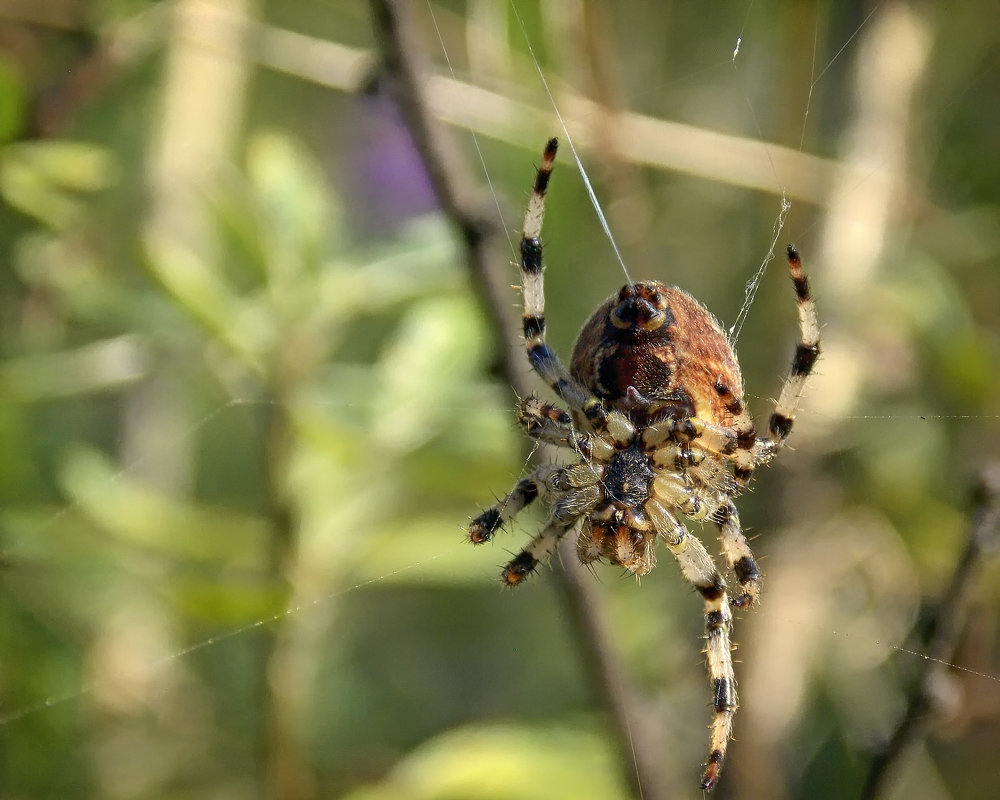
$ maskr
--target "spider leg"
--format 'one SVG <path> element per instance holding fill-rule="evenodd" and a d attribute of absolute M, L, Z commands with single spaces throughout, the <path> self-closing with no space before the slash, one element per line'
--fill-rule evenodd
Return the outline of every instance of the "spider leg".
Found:
<path fill-rule="evenodd" d="M 580 520 L 574 520 L 568 524 L 559 522 L 553 522 L 546 526 L 529 544 L 504 566 L 501 575 L 501 581 L 507 587 L 513 587 L 519 585 L 537 568 L 538 564 L 551 555 L 566 532 L 577 525 Z"/>
<path fill-rule="evenodd" d="M 719 536 L 727 566 L 734 573 L 741 591 L 731 599 L 734 606 L 743 607 L 752 605 L 760 595 L 762 575 L 743 533 L 735 504 L 724 495 L 706 498 L 703 493 L 686 481 L 682 473 L 663 472 L 655 477 L 651 486 L 653 495 L 668 507 L 676 509 L 691 519 L 700 520 L 709 516 L 719 529 Z M 670 446 L 654 451 L 654 459 L 658 454 L 673 452 Z"/>
<path fill-rule="evenodd" d="M 541 231 L 545 208 L 545 196 L 559 141 L 554 138 L 549 140 L 543 154 L 542 164 L 538 169 L 525 215 L 520 249 L 521 253 L 520 266 L 524 304 L 522 320 L 527 356 L 533 369 L 572 409 L 582 414 L 594 430 L 601 433 L 608 432 L 617 444 L 628 445 L 634 437 L 634 428 L 625 415 L 619 412 L 608 412 L 599 398 L 571 376 L 555 352 L 548 347 L 545 340 L 544 288 Z"/>
<path fill-rule="evenodd" d="M 792 428 L 797 407 L 804 390 L 806 380 L 812 371 L 820 351 L 820 330 L 815 305 L 811 297 L 807 278 L 798 253 L 794 246 L 788 245 L 787 252 L 790 274 L 796 292 L 800 334 L 800 340 L 796 347 L 789 371 L 769 421 L 766 447 L 761 450 L 760 460 L 769 460 L 784 444 Z"/>
<path fill-rule="evenodd" d="M 729 428 L 708 422 L 698 417 L 686 417 L 681 419 L 665 418 L 645 428 L 642 433 L 642 444 L 649 448 L 656 449 L 666 444 L 678 444 L 695 443 L 704 450 L 728 456 L 736 452 L 738 445 L 737 435 Z"/>
<path fill-rule="evenodd" d="M 762 575 L 747 541 L 742 531 L 738 514 L 735 504 L 727 498 L 720 496 L 717 508 L 711 515 L 711 519 L 717 526 L 724 556 L 729 567 L 733 571 L 741 591 L 730 600 L 734 606 L 742 608 L 754 605 L 761 592 Z"/>
<path fill-rule="evenodd" d="M 706 645 L 707 668 L 713 689 L 713 714 L 710 729 L 710 751 L 700 787 L 707 791 L 714 787 L 718 779 L 731 735 L 733 719 L 738 708 L 737 687 L 732 661 L 730 632 L 732 625 L 732 617 L 723 578 L 701 541 L 690 534 L 679 520 L 659 501 L 652 499 L 645 504 L 645 510 L 679 564 L 683 575 L 702 595 L 705 605 Z"/>
<path fill-rule="evenodd" d="M 664 472 L 654 478 L 651 487 L 653 495 L 670 508 L 676 509 L 691 519 L 700 520 L 706 517 L 710 508 L 703 503 L 703 493 L 696 490 L 686 482 L 685 477 L 678 473 Z"/>
<path fill-rule="evenodd" d="M 755 457 L 756 436 L 748 413 L 743 415 L 747 420 L 738 422 L 737 427 L 731 428 L 706 421 L 698 417 L 690 417 L 679 419 L 663 419 L 642 431 L 642 442 L 645 447 L 653 449 L 655 459 L 657 451 L 670 448 L 670 444 L 687 444 L 710 453 L 719 454 L 734 463 L 733 477 L 739 487 L 744 489 L 748 484 L 755 464 L 760 462 Z"/>
<path fill-rule="evenodd" d="M 614 445 L 601 436 L 591 436 L 577 431 L 568 412 L 552 404 L 545 403 L 532 394 L 523 400 L 518 411 L 518 421 L 530 437 L 542 442 L 572 449 L 585 458 L 595 457 L 603 461 L 609 460 L 614 451 Z"/>
<path fill-rule="evenodd" d="M 820 353 L 820 330 L 815 306 L 809 291 L 808 281 L 797 250 L 790 244 L 787 251 L 790 274 L 796 291 L 800 336 L 789 371 L 769 420 L 767 437 L 756 438 L 751 418 L 736 400 L 732 411 L 739 413 L 739 420 L 733 429 L 713 425 L 695 418 L 684 420 L 666 420 L 653 426 L 642 435 L 644 443 L 690 441 L 693 445 L 724 456 L 734 463 L 733 476 L 738 486 L 744 488 L 748 485 L 754 468 L 771 460 L 784 445 L 792 429 L 796 410 L 808 378 Z"/>
<path fill-rule="evenodd" d="M 498 530 L 524 508 L 536 500 L 540 493 L 546 493 L 546 486 L 560 468 L 552 465 L 545 465 L 534 470 L 531 474 L 517 482 L 512 490 L 497 503 L 482 512 L 471 521 L 468 527 L 468 537 L 473 544 L 480 544 L 489 541 Z"/>
<path fill-rule="evenodd" d="M 518 585 L 534 570 L 541 561 L 552 553 L 562 536 L 569 530 L 578 526 L 600 502 L 603 496 L 599 483 L 600 474 L 581 466 L 561 470 L 558 479 L 562 487 L 572 486 L 552 504 L 550 519 L 545 528 L 503 568 L 502 580 L 506 586 Z"/>

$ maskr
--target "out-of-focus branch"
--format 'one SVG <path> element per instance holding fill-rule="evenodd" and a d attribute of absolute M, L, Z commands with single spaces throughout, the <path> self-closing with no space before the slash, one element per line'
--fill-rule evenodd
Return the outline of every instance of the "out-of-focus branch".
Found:
<path fill-rule="evenodd" d="M 499 256 L 498 232 L 492 217 L 470 189 L 476 185 L 465 172 L 457 150 L 446 141 L 447 133 L 433 115 L 418 64 L 419 49 L 411 38 L 413 29 L 407 18 L 408 4 L 397 0 L 370 0 L 381 55 L 383 75 L 400 106 L 428 170 L 441 207 L 458 229 L 465 245 L 467 262 L 490 313 L 504 356 L 505 375 L 517 392 L 523 396 L 530 390 L 524 373 L 519 331 L 509 313 L 510 292 L 504 259 Z M 557 568 L 552 572 L 566 601 L 569 617 L 599 698 L 614 719 L 624 777 L 637 796 L 650 800 L 663 796 L 657 789 L 661 781 L 656 765 L 659 753 L 647 752 L 649 737 L 631 734 L 640 720 L 633 693 L 626 688 L 624 671 L 609 638 L 591 582 L 581 579 L 580 570 L 574 563 L 565 568 Z"/>
<path fill-rule="evenodd" d="M 958 638 L 962 628 L 971 588 L 979 566 L 987 553 L 997 549 L 1000 526 L 1000 463 L 992 463 L 981 472 L 973 493 L 973 518 L 969 540 L 931 622 L 922 636 L 916 637 L 925 662 L 913 688 L 906 711 L 885 747 L 874 759 L 861 794 L 862 800 L 873 800 L 881 796 L 891 775 L 903 754 L 918 740 L 923 737 L 933 716 L 936 703 L 935 687 L 941 674 L 953 659 Z"/>
<path fill-rule="evenodd" d="M 824 206 L 829 200 L 829 186 L 840 181 L 855 185 L 869 179 L 870 167 L 855 172 L 832 161 L 772 142 L 711 131 L 703 128 L 623 110 L 616 118 L 617 157 L 626 163 L 691 174 L 729 185 L 746 187 L 768 193 L 783 193 L 789 198 Z M 427 107 L 437 119 L 500 141 L 523 146 L 530 144 L 531 133 L 552 119 L 552 111 L 519 99 L 525 93 L 516 85 L 486 88 L 449 76 L 430 74 L 424 75 Z M 264 67 L 345 92 L 355 90 L 370 62 L 370 51 L 316 39 L 304 34 L 263 25 L 258 28 L 258 63 Z M 600 118 L 608 110 L 567 87 L 557 88 L 563 117 L 574 122 Z M 578 150 L 598 149 L 601 143 L 593 125 L 574 125 L 573 138 Z M 930 203 L 917 186 L 908 187 L 915 202 Z M 776 183 L 776 173 L 783 179 Z"/>
<path fill-rule="evenodd" d="M 721 183 L 782 195 L 823 207 L 835 201 L 830 186 L 869 184 L 872 180 L 870 164 L 855 166 L 816 156 L 779 143 L 732 135 L 628 111 L 615 114 L 615 155 L 622 163 L 690 174 Z M 518 146 L 527 146 L 539 125 L 551 119 L 551 111 L 517 98 L 524 93 L 515 85 L 486 88 L 447 75 L 426 74 L 427 102 L 436 119 Z M 250 25 L 255 47 L 252 57 L 262 67 L 339 91 L 355 92 L 369 73 L 373 59 L 372 51 L 261 23 Z M 120 69 L 144 56 L 162 38 L 164 7 L 153 6 L 102 33 L 102 38 L 92 60 L 99 63 L 102 81 L 110 67 Z M 581 96 L 570 87 L 557 87 L 564 118 L 576 121 L 607 118 L 606 108 Z M 211 42 L 226 34 L 226 26 L 245 25 L 245 20 L 215 14 L 202 25 L 200 40 Z M 597 125 L 574 125 L 574 142 L 579 149 L 595 148 L 603 152 Z M 926 214 L 941 214 L 918 184 L 905 185 L 904 194 Z M 45 6 L 25 0 L 19 5 L 28 10 Z M 66 119 L 70 109 L 53 111 L 58 120 Z M 59 129 L 54 121 L 49 127 Z"/>
<path fill-rule="evenodd" d="M 476 183 L 466 171 L 458 150 L 448 142 L 445 132 L 429 111 L 419 64 L 419 50 L 412 41 L 412 27 L 407 22 L 408 4 L 384 0 L 372 0 L 370 4 L 380 51 L 382 79 L 386 81 L 388 90 L 401 107 L 405 120 L 423 160 L 441 208 L 457 229 L 465 246 L 467 262 L 482 297 L 488 308 L 502 348 L 504 370 L 518 394 L 525 396 L 529 391 L 522 373 L 515 365 L 519 363 L 518 333 L 507 311 L 510 305 L 510 287 L 497 256 L 498 229 L 494 214 L 487 212 Z"/>

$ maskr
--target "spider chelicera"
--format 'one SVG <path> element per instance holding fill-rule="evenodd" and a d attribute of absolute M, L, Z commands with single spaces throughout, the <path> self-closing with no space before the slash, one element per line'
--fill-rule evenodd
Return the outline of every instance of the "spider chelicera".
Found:
<path fill-rule="evenodd" d="M 605 301 L 585 323 L 575 343 L 569 371 L 546 344 L 541 233 L 546 191 L 559 142 L 548 141 L 524 218 L 520 264 L 524 301 L 523 328 L 527 357 L 534 371 L 553 389 L 569 410 L 529 396 L 520 403 L 519 422 L 532 439 L 573 450 L 577 460 L 567 465 L 544 465 L 518 481 L 509 494 L 473 519 L 467 532 L 472 543 L 485 543 L 520 510 L 540 497 L 547 507 L 547 522 L 539 534 L 504 567 L 501 578 L 508 587 L 520 584 L 570 531 L 576 536 L 579 559 L 586 564 L 602 559 L 641 576 L 654 567 L 656 539 L 662 539 L 684 576 L 704 598 L 707 667 L 714 694 L 709 755 L 700 786 L 709 791 L 718 780 L 738 703 L 731 653 L 732 606 L 751 607 L 760 594 L 762 576 L 742 530 L 733 498 L 748 485 L 753 469 L 770 461 L 782 448 L 792 428 L 796 407 L 819 353 L 819 324 L 799 256 L 793 245 L 786 252 L 797 299 L 800 339 L 764 436 L 758 437 L 745 403 L 742 376 L 732 345 L 715 317 L 687 292 L 652 280 L 628 284 Z M 722 556 L 737 585 L 732 595 L 703 543 L 687 531 L 679 516 L 712 522 L 718 530 Z"/>

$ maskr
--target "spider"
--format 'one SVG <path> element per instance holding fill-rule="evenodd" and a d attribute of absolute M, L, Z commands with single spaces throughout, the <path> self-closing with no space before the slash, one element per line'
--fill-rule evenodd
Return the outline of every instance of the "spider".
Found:
<path fill-rule="evenodd" d="M 569 531 L 576 536 L 578 557 L 585 565 L 603 559 L 639 576 L 654 568 L 656 539 L 662 539 L 688 582 L 704 597 L 707 667 L 713 694 L 709 754 L 700 785 L 711 791 L 719 777 L 738 704 L 731 650 L 732 607 L 751 607 L 760 595 L 762 576 L 742 530 L 733 498 L 748 486 L 753 469 L 770 461 L 782 448 L 792 428 L 796 407 L 819 354 L 819 324 L 798 252 L 789 244 L 786 254 L 797 298 L 800 336 L 788 374 L 770 417 L 766 436 L 758 436 L 745 404 L 741 371 L 730 341 L 713 315 L 687 292 L 652 280 L 627 285 L 606 300 L 585 323 L 576 340 L 569 371 L 546 344 L 541 233 L 547 187 L 559 144 L 554 138 L 547 143 L 526 211 L 520 248 L 525 348 L 531 367 L 570 410 L 528 396 L 520 404 L 518 421 L 530 438 L 574 451 L 578 459 L 568 465 L 542 465 L 517 482 L 509 494 L 471 520 L 467 535 L 475 545 L 489 541 L 501 527 L 537 498 L 546 503 L 547 519 L 542 531 L 502 569 L 503 584 L 519 586 Z M 722 556 L 737 585 L 733 595 L 702 542 L 690 534 L 679 517 L 711 521 L 718 529 Z"/>

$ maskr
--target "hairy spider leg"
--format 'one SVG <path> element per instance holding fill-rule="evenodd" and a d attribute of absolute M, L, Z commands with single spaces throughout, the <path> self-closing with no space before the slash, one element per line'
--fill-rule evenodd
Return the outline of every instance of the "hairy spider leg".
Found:
<path fill-rule="evenodd" d="M 615 450 L 614 444 L 601 436 L 593 436 L 577 431 L 569 413 L 555 405 L 543 402 L 533 394 L 522 401 L 518 411 L 518 421 L 529 436 L 538 441 L 573 450 L 585 459 L 597 458 L 605 461 L 609 459 Z"/>
<path fill-rule="evenodd" d="M 521 551 L 506 565 L 502 573 L 502 582 L 508 586 L 517 585 L 537 567 L 538 563 L 551 554 L 564 534 L 572 528 L 578 528 L 603 499 L 603 492 L 600 485 L 603 474 L 602 469 L 585 464 L 579 464 L 555 469 L 544 485 L 546 495 L 550 500 L 550 515 L 545 528 Z"/>
<path fill-rule="evenodd" d="M 558 406 L 541 401 L 537 396 L 531 395 L 521 401 L 518 411 L 518 421 L 528 436 L 538 441 L 557 446 L 572 449 L 584 457 L 591 457 L 591 436 L 581 433 L 574 428 L 570 414 Z"/>
<path fill-rule="evenodd" d="M 513 587 L 519 584 L 536 569 L 538 565 L 553 553 L 562 537 L 570 530 L 578 528 L 584 518 L 580 517 L 568 523 L 562 522 L 553 522 L 549 524 L 521 551 L 502 569 L 501 580 L 505 587 Z"/>
<path fill-rule="evenodd" d="M 738 436 L 732 429 L 711 423 L 696 417 L 689 417 L 680 419 L 666 418 L 645 428 L 642 433 L 642 442 L 645 447 L 656 448 L 668 443 L 684 444 L 693 442 L 699 447 L 710 452 L 729 457 L 733 456 L 737 451 L 738 443 Z"/>
<path fill-rule="evenodd" d="M 739 585 L 740 592 L 731 598 L 732 605 L 742 608 L 753 605 L 760 595 L 763 577 L 741 527 L 739 516 L 735 504 L 726 497 L 721 496 L 717 499 L 718 505 L 711 517 L 712 522 L 718 527 L 723 554 Z"/>
<path fill-rule="evenodd" d="M 740 608 L 752 605 L 760 595 L 762 575 L 743 533 L 735 505 L 725 497 L 717 496 L 711 519 L 718 527 L 723 554 L 740 587 L 740 592 L 732 598 L 733 604 Z M 653 425 L 642 432 L 642 443 L 648 447 L 661 448 L 672 443 L 690 443 L 722 456 L 730 457 L 735 453 L 749 454 L 748 450 L 738 450 L 738 436 L 729 429 L 711 424 L 695 418 L 678 420 L 667 419 Z M 707 515 L 708 508 L 695 503 L 698 493 L 678 487 L 671 498 L 677 507 L 692 518 L 699 519 Z M 654 491 L 666 496 L 667 481 L 665 476 L 654 481 Z"/>
<path fill-rule="evenodd" d="M 519 480 L 510 493 L 495 504 L 483 511 L 471 521 L 468 527 L 468 537 L 473 544 L 480 544 L 489 541 L 499 529 L 524 508 L 536 500 L 546 484 L 551 478 L 551 474 L 559 468 L 549 465 L 536 468 L 529 476 Z"/>
<path fill-rule="evenodd" d="M 609 414 L 600 399 L 572 377 L 555 352 L 548 347 L 545 340 L 545 327 L 543 267 L 541 232 L 545 209 L 545 197 L 558 146 L 558 139 L 552 138 L 547 143 L 541 164 L 537 170 L 523 225 L 520 266 L 524 301 L 522 320 L 527 356 L 533 369 L 572 409 L 582 414 L 597 433 L 610 433 L 616 443 L 628 444 L 634 435 L 634 428 L 623 414 L 615 412 Z"/>
<path fill-rule="evenodd" d="M 709 755 L 700 787 L 708 791 L 714 787 L 718 779 L 732 732 L 733 719 L 738 707 L 737 686 L 732 659 L 731 630 L 733 621 L 724 580 L 706 549 L 664 505 L 653 499 L 644 504 L 646 512 L 680 566 L 683 577 L 701 593 L 705 603 L 706 644 L 705 649 L 708 675 L 713 689 L 713 703 Z"/>
<path fill-rule="evenodd" d="M 820 330 L 815 305 L 810 293 L 808 281 L 798 252 L 793 245 L 788 245 L 787 252 L 790 274 L 796 294 L 800 333 L 800 341 L 797 345 L 788 374 L 769 420 L 766 452 L 768 460 L 783 447 L 793 426 L 796 410 L 804 390 L 806 380 L 812 372 L 820 352 Z"/>

